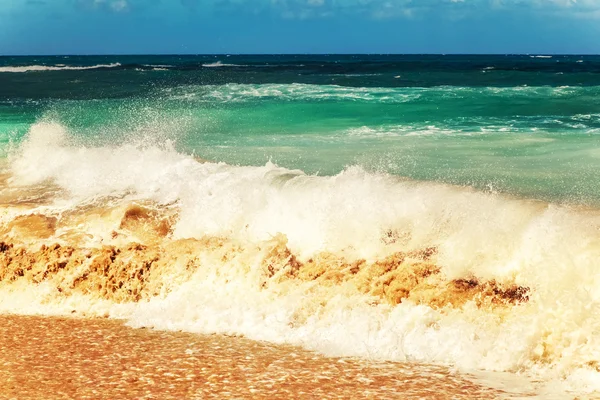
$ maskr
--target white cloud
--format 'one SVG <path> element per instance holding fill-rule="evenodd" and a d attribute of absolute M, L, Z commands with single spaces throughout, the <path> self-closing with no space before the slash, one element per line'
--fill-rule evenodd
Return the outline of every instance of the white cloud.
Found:
<path fill-rule="evenodd" d="M 128 0 L 78 0 L 78 4 L 82 5 L 89 8 L 101 10 L 106 10 L 114 12 L 121 12 L 129 10 L 130 6 Z"/>
<path fill-rule="evenodd" d="M 453 19 L 477 16 L 501 11 L 505 12 L 522 13 L 529 12 L 538 15 L 558 15 L 575 17 L 596 18 L 600 15 L 600 0 L 162 0 L 163 3 L 178 3 L 195 10 L 207 12 L 233 13 L 242 14 L 246 13 L 257 14 L 271 13 L 280 17 L 296 19 L 323 18 L 341 16 L 361 15 L 378 19 L 403 18 L 425 18 L 430 15 L 440 15 Z M 74 0 L 92 7 L 114 12 L 120 12 L 139 9 L 148 0 Z"/>
<path fill-rule="evenodd" d="M 125 11 L 128 7 L 128 5 L 127 0 L 115 0 L 117 1 L 113 1 L 110 5 L 110 7 L 113 11 L 118 12 Z"/>

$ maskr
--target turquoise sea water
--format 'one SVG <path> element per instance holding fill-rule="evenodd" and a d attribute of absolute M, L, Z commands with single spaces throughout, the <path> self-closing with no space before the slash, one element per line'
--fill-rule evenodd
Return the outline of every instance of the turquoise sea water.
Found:
<path fill-rule="evenodd" d="M 584 56 L 152 56 L 100 57 L 0 57 L 0 141 L 4 155 L 25 136 L 33 124 L 42 121 L 53 121 L 65 126 L 74 139 L 91 145 L 148 140 L 173 143 L 177 150 L 211 160 L 243 165 L 263 165 L 268 161 L 312 174 L 333 175 L 351 165 L 419 180 L 431 180 L 545 200 L 592 205 L 600 203 L 600 187 L 596 180 L 600 151 L 600 57 Z"/>

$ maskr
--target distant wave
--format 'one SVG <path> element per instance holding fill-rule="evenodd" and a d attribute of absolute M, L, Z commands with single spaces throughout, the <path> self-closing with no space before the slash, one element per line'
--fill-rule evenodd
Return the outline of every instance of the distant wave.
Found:
<path fill-rule="evenodd" d="M 347 77 L 362 77 L 377 76 L 381 76 L 384 74 L 380 73 L 334 73 L 330 74 L 323 74 L 326 76 L 332 76 L 336 77 L 340 76 Z"/>
<path fill-rule="evenodd" d="M 218 62 L 202 64 L 203 67 L 213 68 L 222 67 L 239 67 L 244 66 L 246 65 L 229 64 L 223 63 L 220 61 L 216 61 Z"/>
<path fill-rule="evenodd" d="M 165 64 L 143 64 L 143 66 L 145 69 L 149 69 L 155 71 L 166 71 L 171 69 L 175 66 L 171 65 Z"/>
<path fill-rule="evenodd" d="M 359 137 L 371 137 L 394 136 L 418 136 L 439 135 L 470 136 L 476 134 L 482 134 L 483 132 L 466 131 L 449 128 L 441 128 L 433 125 L 421 126 L 415 126 L 409 125 L 403 126 L 400 125 L 396 126 L 383 126 L 373 127 L 363 126 L 349 129 L 343 132 L 344 135 Z"/>
<path fill-rule="evenodd" d="M 413 89 L 408 91 L 391 88 L 359 88 L 334 85 L 316 85 L 296 83 L 292 84 L 230 84 L 210 86 L 190 86 L 179 88 L 176 92 L 170 94 L 178 98 L 189 98 L 189 94 L 199 95 L 203 101 L 236 102 L 254 101 L 260 99 L 275 99 L 289 101 L 336 101 L 340 100 L 391 103 L 401 103 L 411 101 L 421 96 L 421 89 Z"/>
<path fill-rule="evenodd" d="M 532 58 L 536 58 L 551 59 L 552 57 L 553 56 L 540 55 L 537 55 L 533 56 L 529 56 Z"/>
<path fill-rule="evenodd" d="M 188 85 L 169 90 L 167 95 L 171 98 L 206 102 L 233 103 L 266 100 L 289 101 L 350 101 L 395 104 L 419 101 L 425 101 L 443 99 L 466 99 L 485 98 L 489 96 L 509 98 L 517 97 L 527 99 L 569 96 L 577 94 L 597 95 L 600 87 L 580 87 L 570 86 L 556 87 L 534 86 L 510 87 L 473 87 L 441 86 L 430 88 L 415 87 L 411 88 L 401 87 L 357 87 L 334 85 L 319 85 L 298 83 L 288 84 L 244 84 L 230 83 L 222 85 Z"/>
<path fill-rule="evenodd" d="M 34 72 L 51 71 L 74 70 L 88 70 L 104 68 L 114 68 L 122 66 L 120 63 L 112 63 L 110 64 L 102 64 L 90 66 L 67 66 L 63 64 L 51 66 L 38 65 L 20 66 L 12 66 L 0 67 L 0 72 L 20 73 L 25 72 Z"/>

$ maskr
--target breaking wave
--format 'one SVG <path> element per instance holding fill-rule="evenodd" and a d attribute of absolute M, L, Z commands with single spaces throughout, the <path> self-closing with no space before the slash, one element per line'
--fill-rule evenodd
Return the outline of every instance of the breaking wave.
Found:
<path fill-rule="evenodd" d="M 201 64 L 204 67 L 210 68 L 225 67 L 239 67 L 244 65 L 230 64 L 224 63 L 220 61 L 215 61 L 217 62 Z"/>
<path fill-rule="evenodd" d="M 256 167 L 202 161 L 156 143 L 97 147 L 76 145 L 66 128 L 54 122 L 39 122 L 32 127 L 26 140 L 11 154 L 1 193 L 0 310 L 7 312 L 101 315 L 128 319 L 131 325 L 209 333 L 239 333 L 255 339 L 298 344 L 327 354 L 450 364 L 463 369 L 517 372 L 551 381 L 559 380 L 570 389 L 581 391 L 598 390 L 600 363 L 600 278 L 596 272 L 600 253 L 600 212 L 478 192 L 468 188 L 405 180 L 391 175 L 370 173 L 355 165 L 334 176 L 314 176 L 272 164 Z"/>
<path fill-rule="evenodd" d="M 56 65 L 52 66 L 42 65 L 14 66 L 8 66 L 0 67 L 0 72 L 16 73 L 31 72 L 56 71 L 79 70 L 105 69 L 121 67 L 121 63 L 112 63 L 110 64 L 101 64 L 89 66 L 76 66 Z"/>
<path fill-rule="evenodd" d="M 425 103 L 443 100 L 452 100 L 452 101 L 481 99 L 487 101 L 498 98 L 512 101 L 516 98 L 534 102 L 537 98 L 549 99 L 571 98 L 575 96 L 597 96 L 600 90 L 599 86 L 579 87 L 564 86 L 560 87 L 548 87 L 544 86 L 536 87 L 460 87 L 442 86 L 433 88 L 405 87 L 396 88 L 392 87 L 356 87 L 332 85 L 321 85 L 294 83 L 290 84 L 244 84 L 231 83 L 222 85 L 187 85 L 168 89 L 168 94 L 176 98 L 185 98 L 210 102 L 221 102 L 240 103 L 260 100 L 297 101 L 350 101 L 389 104 L 398 104 L 418 101 Z"/>

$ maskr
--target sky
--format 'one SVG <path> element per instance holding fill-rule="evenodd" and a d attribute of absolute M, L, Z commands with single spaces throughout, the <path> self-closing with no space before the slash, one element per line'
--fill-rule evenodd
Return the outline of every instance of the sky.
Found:
<path fill-rule="evenodd" d="M 91 54 L 173 54 L 304 53 L 514 53 L 540 54 L 561 53 L 600 54 L 600 0 L 0 0 L 0 55 Z"/>

